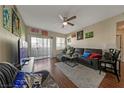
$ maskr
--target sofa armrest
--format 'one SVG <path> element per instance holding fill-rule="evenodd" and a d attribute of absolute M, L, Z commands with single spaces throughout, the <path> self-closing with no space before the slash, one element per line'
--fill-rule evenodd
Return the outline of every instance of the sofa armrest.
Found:
<path fill-rule="evenodd" d="M 16 76 L 18 71 L 19 71 L 15 66 L 8 62 L 1 62 L 0 65 L 0 88 L 6 88 L 13 87 L 13 82 Z M 6 78 L 3 78 L 4 77 Z"/>

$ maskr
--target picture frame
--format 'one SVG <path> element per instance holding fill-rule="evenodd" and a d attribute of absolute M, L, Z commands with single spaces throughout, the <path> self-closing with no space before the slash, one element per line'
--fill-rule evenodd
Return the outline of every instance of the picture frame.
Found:
<path fill-rule="evenodd" d="M 20 20 L 15 11 L 13 9 L 12 12 L 12 33 L 17 36 L 20 37 L 21 36 L 20 27 Z"/>
<path fill-rule="evenodd" d="M 12 23 L 11 16 L 11 8 L 7 6 L 3 5 L 3 10 L 2 8 L 3 16 L 3 28 L 4 28 L 9 31 L 12 32 L 11 27 L 11 21 Z"/>
<path fill-rule="evenodd" d="M 79 40 L 83 39 L 83 30 L 78 32 L 77 33 L 77 40 Z"/>
<path fill-rule="evenodd" d="M 94 33 L 92 32 L 87 32 L 86 34 L 85 32 L 85 36 L 86 40 L 88 38 L 93 38 L 94 37 Z"/>
<path fill-rule="evenodd" d="M 44 36 L 48 36 L 48 31 L 42 30 L 42 35 Z"/>

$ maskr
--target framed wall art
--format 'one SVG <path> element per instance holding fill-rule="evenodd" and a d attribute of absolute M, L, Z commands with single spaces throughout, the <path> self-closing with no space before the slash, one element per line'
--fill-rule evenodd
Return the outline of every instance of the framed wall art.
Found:
<path fill-rule="evenodd" d="M 78 32 L 77 33 L 77 40 L 79 40 L 83 39 L 83 30 Z"/>
<path fill-rule="evenodd" d="M 21 20 L 20 25 L 20 37 L 24 39 L 25 41 L 25 36 L 26 32 L 25 34 L 26 28 L 27 27 L 25 27 L 23 22 Z"/>
<path fill-rule="evenodd" d="M 3 5 L 3 28 L 8 29 L 6 30 L 11 31 L 11 8 L 7 6 Z"/>
<path fill-rule="evenodd" d="M 93 38 L 94 37 L 94 33 L 92 32 L 87 32 L 86 34 L 85 32 L 85 36 L 86 40 L 88 38 Z"/>
<path fill-rule="evenodd" d="M 12 12 L 12 33 L 17 36 L 20 37 L 21 32 L 20 31 L 20 20 L 15 11 L 13 9 Z"/>

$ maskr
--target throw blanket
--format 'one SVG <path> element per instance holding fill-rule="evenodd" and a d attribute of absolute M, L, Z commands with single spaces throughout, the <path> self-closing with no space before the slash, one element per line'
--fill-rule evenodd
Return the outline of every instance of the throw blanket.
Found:
<path fill-rule="evenodd" d="M 2 62 L 1 64 L 0 62 L 0 87 L 3 88 L 8 88 L 13 87 L 13 82 L 17 74 L 18 70 L 18 69 L 11 64 L 6 62 Z"/>

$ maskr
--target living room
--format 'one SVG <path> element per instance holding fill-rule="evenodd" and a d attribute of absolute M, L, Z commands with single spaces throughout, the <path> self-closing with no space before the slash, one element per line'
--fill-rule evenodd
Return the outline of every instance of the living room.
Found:
<path fill-rule="evenodd" d="M 42 85 L 42 87 L 67 88 L 105 88 L 124 88 L 123 75 L 124 58 L 123 51 L 123 43 L 124 17 L 124 6 L 117 5 L 115 6 L 93 6 L 91 5 L 87 6 L 79 5 L 75 6 L 63 5 L 64 6 L 56 5 L 52 6 L 48 5 L 44 6 L 40 5 L 39 6 L 33 5 L 35 6 L 27 5 L 1 5 L 0 8 L 0 56 L 1 68 L 3 64 L 2 62 L 13 64 L 16 67 L 22 71 L 30 73 L 33 72 L 36 74 L 35 72 L 38 72 L 38 79 L 41 73 L 50 74 L 46 81 Z M 99 73 L 101 70 L 98 63 L 96 69 L 96 62 L 103 62 L 102 58 L 104 53 L 108 52 L 110 49 L 114 49 L 113 51 L 119 50 L 120 52 L 119 56 L 117 60 L 121 66 L 119 70 L 119 75 L 115 73 L 113 74 L 107 72 L 103 72 Z M 86 65 L 80 63 L 78 57 L 73 57 L 75 52 L 80 52 L 80 58 L 82 54 L 83 55 L 85 50 L 89 51 L 93 53 L 100 53 L 100 59 L 96 59 L 89 64 L 95 66 L 95 67 L 90 66 Z M 31 86 L 30 84 L 26 87 L 32 87 L 36 85 Z M 23 87 L 17 85 L 13 87 Z M 48 84 L 49 80 L 53 83 Z M 94 76 L 91 81 L 90 77 Z M 27 77 L 31 77 L 29 73 Z M 0 85 L 4 88 L 5 86 Z M 29 64 L 32 62 L 31 66 Z M 65 54 L 62 54 L 63 51 Z M 66 54 L 69 54 L 68 57 Z M 119 36 L 119 38 L 116 37 Z"/>

